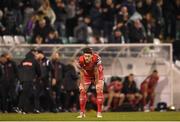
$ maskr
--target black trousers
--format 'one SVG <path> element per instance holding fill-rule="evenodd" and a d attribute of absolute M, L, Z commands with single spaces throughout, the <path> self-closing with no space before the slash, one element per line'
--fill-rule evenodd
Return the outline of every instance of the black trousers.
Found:
<path fill-rule="evenodd" d="M 16 105 L 17 97 L 17 95 L 15 91 L 15 85 L 14 81 L 10 82 L 11 81 L 6 81 L 8 82 L 5 82 L 1 84 L 0 85 L 0 102 L 1 100 L 0 105 L 1 109 L 3 112 L 8 111 L 12 111 L 13 107 L 17 106 Z"/>
<path fill-rule="evenodd" d="M 39 96 L 40 96 L 39 92 L 39 88 L 37 84 L 32 82 L 33 81 L 24 81 L 22 84 L 22 91 L 20 95 L 19 102 L 19 108 L 23 110 L 22 111 L 26 112 L 30 112 L 34 110 L 35 109 L 39 109 Z"/>

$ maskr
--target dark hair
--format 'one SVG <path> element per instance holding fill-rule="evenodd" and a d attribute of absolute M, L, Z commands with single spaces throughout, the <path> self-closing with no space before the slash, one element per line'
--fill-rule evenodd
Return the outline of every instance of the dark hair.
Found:
<path fill-rule="evenodd" d="M 155 68 L 155 70 L 153 70 L 153 73 L 157 73 L 158 72 Z"/>
<path fill-rule="evenodd" d="M 83 53 L 93 54 L 91 53 L 93 53 L 92 48 L 87 47 L 83 49 Z"/>
<path fill-rule="evenodd" d="M 44 52 L 41 50 L 37 50 L 37 52 L 44 55 Z"/>

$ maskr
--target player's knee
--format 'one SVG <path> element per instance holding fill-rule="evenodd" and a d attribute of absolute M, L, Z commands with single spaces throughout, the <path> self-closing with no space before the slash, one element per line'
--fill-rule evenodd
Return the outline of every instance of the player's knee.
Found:
<path fill-rule="evenodd" d="M 96 93 L 102 93 L 103 91 L 102 87 L 96 87 Z"/>

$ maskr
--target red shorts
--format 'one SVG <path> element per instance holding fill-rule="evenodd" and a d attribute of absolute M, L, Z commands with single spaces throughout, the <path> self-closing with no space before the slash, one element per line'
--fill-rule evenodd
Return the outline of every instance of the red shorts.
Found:
<path fill-rule="evenodd" d="M 84 75 L 84 84 L 90 84 L 95 81 L 95 78 L 94 73 L 90 72 L 91 73 L 85 72 Z M 103 68 L 102 65 L 99 65 L 98 68 L 98 72 L 99 76 L 98 74 L 98 80 L 104 80 Z"/>

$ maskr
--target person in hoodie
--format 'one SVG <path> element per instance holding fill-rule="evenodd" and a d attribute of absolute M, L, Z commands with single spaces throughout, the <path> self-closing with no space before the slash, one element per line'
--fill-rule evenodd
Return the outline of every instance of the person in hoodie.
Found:
<path fill-rule="evenodd" d="M 22 60 L 19 66 L 19 78 L 22 85 L 22 93 L 20 94 L 19 103 L 19 108 L 20 108 L 22 113 L 25 114 L 31 111 L 30 106 L 31 106 L 30 102 L 30 98 L 34 97 L 34 110 L 38 109 L 39 108 L 39 104 L 38 101 L 32 92 L 36 90 L 36 85 L 34 85 L 37 81 L 38 77 L 39 79 L 41 75 L 41 72 L 40 67 L 36 59 L 37 53 L 37 51 L 33 49 L 26 54 L 25 59 Z M 33 111 L 37 113 L 40 111 Z"/>

